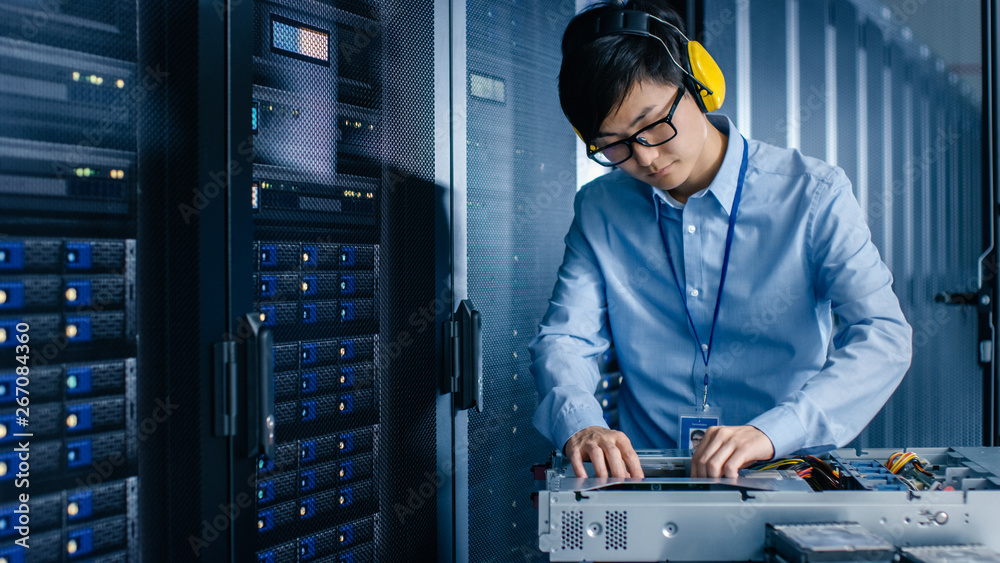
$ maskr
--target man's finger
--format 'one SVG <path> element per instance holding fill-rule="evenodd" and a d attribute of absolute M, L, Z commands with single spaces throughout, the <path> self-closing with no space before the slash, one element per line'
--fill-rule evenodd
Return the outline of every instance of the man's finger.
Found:
<path fill-rule="evenodd" d="M 719 446 L 704 463 L 704 468 L 707 477 L 713 478 L 722 476 L 724 467 L 736 450 L 735 445 L 729 440 L 724 440 Z"/>
<path fill-rule="evenodd" d="M 614 444 L 610 444 L 604 452 L 606 458 L 611 472 L 611 477 L 628 477 L 621 453 L 617 446 Z"/>
<path fill-rule="evenodd" d="M 618 449 L 622 450 L 624 462 L 626 463 L 630 477 L 640 479 L 645 477 L 641 467 L 641 463 L 639 457 L 629 443 L 624 444 L 620 444 Z"/>
<path fill-rule="evenodd" d="M 737 478 L 739 475 L 739 469 L 746 465 L 748 456 L 743 450 L 737 448 L 725 463 L 722 469 L 722 476 L 729 478 Z"/>
<path fill-rule="evenodd" d="M 608 477 L 608 471 L 603 452 L 599 445 L 594 444 L 589 451 L 590 456 L 590 460 L 594 469 L 595 477 Z"/>
<path fill-rule="evenodd" d="M 577 478 L 587 478 L 588 476 L 584 467 L 582 456 L 579 450 L 575 449 L 570 456 L 571 465 Z"/>
<path fill-rule="evenodd" d="M 718 432 L 712 432 L 710 429 L 700 443 L 691 461 L 691 476 L 697 478 L 703 478 L 709 476 L 706 464 L 720 447 L 724 440 L 720 437 Z"/>

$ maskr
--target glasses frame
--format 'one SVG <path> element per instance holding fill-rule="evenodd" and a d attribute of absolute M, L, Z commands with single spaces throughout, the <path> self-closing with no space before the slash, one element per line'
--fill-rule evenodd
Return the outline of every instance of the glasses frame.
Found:
<path fill-rule="evenodd" d="M 677 130 L 672 122 L 672 118 L 678 106 L 686 91 L 685 85 L 679 84 L 678 89 L 673 102 L 667 115 L 663 118 L 653 122 L 626 138 L 603 146 L 599 148 L 592 144 L 588 144 L 587 151 L 587 156 L 592 160 L 603 166 L 608 167 L 616 166 L 630 159 L 634 154 L 633 143 L 637 143 L 647 147 L 653 147 L 663 145 L 677 136 Z M 641 138 L 642 134 L 652 128 L 663 123 L 667 124 L 673 131 L 673 135 L 661 142 L 657 143 L 650 143 Z M 607 149 L 622 144 L 626 145 L 630 151 L 625 158 L 615 162 L 606 163 L 598 160 L 597 154 L 601 153 Z"/>

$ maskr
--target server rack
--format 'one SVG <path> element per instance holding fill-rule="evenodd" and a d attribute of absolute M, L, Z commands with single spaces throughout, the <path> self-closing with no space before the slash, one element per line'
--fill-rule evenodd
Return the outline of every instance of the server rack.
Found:
<path fill-rule="evenodd" d="M 434 319 L 451 306 L 435 261 L 442 260 L 438 238 L 447 236 L 434 179 L 433 8 L 409 9 L 390 2 L 255 1 L 234 19 L 247 18 L 252 8 L 252 33 L 234 32 L 239 41 L 231 53 L 234 66 L 251 69 L 252 84 L 237 84 L 233 93 L 247 111 L 230 142 L 247 139 L 252 149 L 251 173 L 234 186 L 232 292 L 272 334 L 274 379 L 275 454 L 233 451 L 233 498 L 250 493 L 254 518 L 234 531 L 234 560 L 283 561 L 376 561 L 415 557 L 437 559 L 437 494 L 443 477 L 436 468 L 438 422 L 433 408 L 439 388 L 441 336 Z M 245 391 L 251 414 L 255 407 L 250 384 Z"/>
<path fill-rule="evenodd" d="M 135 95 L 138 90 L 136 7 L 128 2 L 56 4 L 41 10 L 30 2 L 0 2 L 0 178 L 0 406 L 0 559 L 24 561 L 28 543 L 32 561 L 62 561 L 85 558 L 97 561 L 125 561 L 134 558 L 139 550 L 137 452 L 142 433 L 137 417 L 136 259 L 137 151 Z"/>
<path fill-rule="evenodd" d="M 378 319 L 375 303 L 379 256 L 376 199 L 382 174 L 377 152 L 381 132 L 379 58 L 376 47 L 353 54 L 336 45 L 353 45 L 348 14 L 334 14 L 323 5 L 255 2 L 254 79 L 251 126 L 256 134 L 250 204 L 254 212 L 254 306 L 262 323 L 274 331 L 274 390 L 277 448 L 274 457 L 260 456 L 256 480 L 257 560 L 298 561 L 299 556 L 323 557 L 348 551 L 356 560 L 371 560 L 378 505 L 375 486 L 378 433 Z"/>

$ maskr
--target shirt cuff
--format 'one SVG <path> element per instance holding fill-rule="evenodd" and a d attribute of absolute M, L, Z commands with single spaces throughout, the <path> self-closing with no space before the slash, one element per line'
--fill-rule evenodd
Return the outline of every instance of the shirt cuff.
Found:
<path fill-rule="evenodd" d="M 774 459 L 783 458 L 802 448 L 805 442 L 806 431 L 798 417 L 790 408 L 779 406 L 766 411 L 746 424 L 756 428 L 766 435 L 770 440 L 774 449 Z"/>
<path fill-rule="evenodd" d="M 562 453 L 566 442 L 577 432 L 591 426 L 609 427 L 603 416 L 603 412 L 595 399 L 593 406 L 588 405 L 584 406 L 579 405 L 574 408 L 562 412 L 554 425 L 553 432 L 554 442 Z"/>

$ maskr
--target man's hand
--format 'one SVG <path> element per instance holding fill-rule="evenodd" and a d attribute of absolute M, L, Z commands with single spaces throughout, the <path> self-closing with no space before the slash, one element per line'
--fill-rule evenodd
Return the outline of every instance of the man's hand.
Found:
<path fill-rule="evenodd" d="M 639 459 L 625 433 L 598 426 L 590 426 L 574 434 L 565 444 L 564 453 L 570 460 L 577 477 L 584 478 L 588 477 L 582 462 L 589 460 L 593 465 L 596 477 L 609 477 L 609 468 L 611 477 L 644 478 Z"/>
<path fill-rule="evenodd" d="M 740 469 L 754 462 L 771 459 L 774 454 L 773 444 L 765 434 L 753 426 L 718 426 L 708 428 L 691 461 L 691 477 L 721 477 L 736 478 Z"/>

